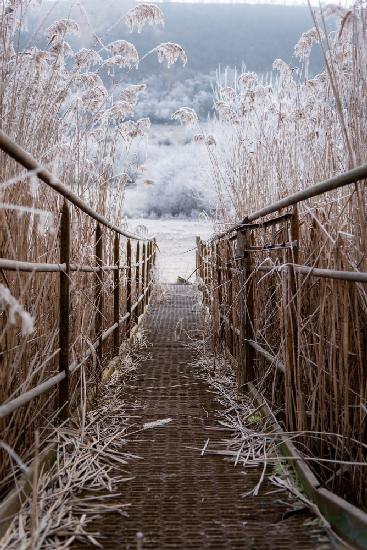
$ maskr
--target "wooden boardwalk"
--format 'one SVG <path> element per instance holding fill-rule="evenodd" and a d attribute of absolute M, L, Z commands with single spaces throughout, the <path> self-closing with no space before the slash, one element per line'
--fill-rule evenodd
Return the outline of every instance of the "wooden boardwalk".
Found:
<path fill-rule="evenodd" d="M 217 426 L 218 404 L 205 382 L 194 376 L 190 363 L 193 359 L 193 352 L 187 345 L 186 331 L 195 331 L 201 322 L 199 311 L 195 306 L 197 298 L 192 287 L 181 285 L 165 285 L 165 298 L 152 303 L 144 321 L 144 331 L 151 345 L 149 357 L 139 368 L 136 379 L 126 389 L 127 400 L 141 403 L 139 423 L 172 417 L 172 422 L 163 427 L 141 433 L 129 441 L 128 450 L 144 458 L 132 462 L 129 467 L 133 479 L 121 485 L 123 501 L 131 504 L 127 518 L 111 515 L 94 527 L 104 535 L 101 541 L 104 548 L 119 549 L 211 549 L 216 550 L 257 549 L 326 549 L 335 548 L 325 533 L 309 515 L 295 515 L 284 520 L 284 514 L 292 508 L 286 493 L 274 492 L 275 487 L 265 480 L 257 498 L 241 496 L 256 485 L 261 472 L 253 468 L 245 471 L 219 456 L 202 455 L 195 448 L 202 448 L 208 436 L 212 441 L 216 432 L 209 429 Z M 137 532 L 145 536 L 141 543 L 137 544 Z M 177 338 L 178 328 L 182 326 L 181 337 Z M 221 438 L 231 435 L 221 433 Z"/>

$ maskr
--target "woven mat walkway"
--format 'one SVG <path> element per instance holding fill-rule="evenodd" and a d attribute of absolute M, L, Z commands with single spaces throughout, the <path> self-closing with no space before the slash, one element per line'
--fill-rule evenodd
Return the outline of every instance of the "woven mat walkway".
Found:
<path fill-rule="evenodd" d="M 217 433 L 208 428 L 218 426 L 216 412 L 218 405 L 206 384 L 193 376 L 189 363 L 193 358 L 193 352 L 186 346 L 184 333 L 177 339 L 181 324 L 184 332 L 195 330 L 200 322 L 195 304 L 197 299 L 192 287 L 180 285 L 165 285 L 165 298 L 150 306 L 144 325 L 145 334 L 152 345 L 150 358 L 142 366 L 132 387 L 127 389 L 128 399 L 141 401 L 141 421 L 146 422 L 170 417 L 174 420 L 165 426 L 145 432 L 129 442 L 129 451 L 143 457 L 143 460 L 133 460 L 129 467 L 133 479 L 121 486 L 124 502 L 130 502 L 129 518 L 107 516 L 106 523 L 96 526 L 105 537 L 101 541 L 104 548 L 119 549 L 213 549 L 217 550 L 256 549 L 327 549 L 333 547 L 322 529 L 313 523 L 307 514 L 282 519 L 284 513 L 292 509 L 286 493 L 274 492 L 276 488 L 268 482 L 264 483 L 258 496 L 244 498 L 240 495 L 255 487 L 261 472 L 253 468 L 245 471 L 219 456 L 202 456 L 191 447 L 202 448 L 207 438 L 214 439 Z M 136 532 L 144 533 L 143 546 L 137 546 Z M 220 437 L 227 437 L 222 431 Z"/>

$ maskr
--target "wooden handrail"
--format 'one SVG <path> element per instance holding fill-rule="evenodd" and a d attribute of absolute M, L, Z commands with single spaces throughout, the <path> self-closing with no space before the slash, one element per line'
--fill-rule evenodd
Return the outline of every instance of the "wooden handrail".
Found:
<path fill-rule="evenodd" d="M 33 171 L 37 176 L 41 180 L 61 195 L 67 199 L 86 214 L 106 227 L 125 237 L 136 240 L 149 241 L 150 239 L 138 236 L 127 231 L 121 229 L 110 222 L 92 208 L 65 185 L 55 176 L 43 166 L 34 159 L 34 157 L 15 142 L 4 132 L 0 129 L 0 147 L 3 151 L 20 164 L 27 169 Z"/>
<path fill-rule="evenodd" d="M 365 164 L 313 185 L 301 191 L 292 194 L 250 214 L 240 222 L 233 225 L 225 231 L 214 236 L 211 240 L 218 240 L 228 235 L 245 227 L 252 222 L 267 215 L 277 212 L 282 209 L 299 203 L 308 199 L 345 186 L 355 183 L 362 180 L 367 179 L 367 164 Z"/>
<path fill-rule="evenodd" d="M 55 386 L 65 379 L 65 372 L 61 372 L 15 398 L 1 405 L 0 406 L 0 418 L 4 418 L 31 401 L 35 398 L 47 392 Z M 70 365 L 68 370 L 70 375 L 72 375 L 85 363 L 96 349 L 101 341 L 105 341 L 110 335 L 130 317 L 130 312 L 128 312 L 117 322 L 116 322 L 103 332 L 101 336 L 95 341 L 85 354 L 81 360 L 75 361 Z M 144 298 L 154 281 L 150 281 L 146 288 L 132 308 L 132 312 Z"/>

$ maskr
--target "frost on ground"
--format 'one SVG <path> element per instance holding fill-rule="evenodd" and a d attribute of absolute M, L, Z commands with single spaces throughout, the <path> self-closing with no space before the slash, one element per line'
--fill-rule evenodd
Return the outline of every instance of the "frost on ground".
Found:
<path fill-rule="evenodd" d="M 187 280 L 191 274 L 190 283 L 195 279 L 196 251 L 196 236 L 200 236 L 207 239 L 212 233 L 212 225 L 208 221 L 196 219 L 164 218 L 159 219 L 139 218 L 130 219 L 130 227 L 134 229 L 139 226 L 143 226 L 147 228 L 149 234 L 155 236 L 158 245 L 157 268 L 160 283 L 176 283 L 179 276 Z"/>
<path fill-rule="evenodd" d="M 129 462 L 141 458 L 129 452 L 127 439 L 133 434 L 150 429 L 164 427 L 172 419 L 161 419 L 140 425 L 138 411 L 139 403 L 128 403 L 124 396 L 124 387 L 135 375 L 135 371 L 139 363 L 144 360 L 150 351 L 143 335 L 136 343 L 129 346 L 124 344 L 121 350 L 121 359 L 117 368 L 103 390 L 96 408 L 86 413 L 87 396 L 84 371 L 82 371 L 80 385 L 83 405 L 77 417 L 67 425 L 57 428 L 48 442 L 56 447 L 56 459 L 52 467 L 48 471 L 38 465 L 40 471 L 37 481 L 33 483 L 31 494 L 24 503 L 19 513 L 15 516 L 6 533 L 0 541 L 0 547 L 15 550 L 21 548 L 44 549 L 68 548 L 77 541 L 98 547 L 103 547 L 103 543 L 93 525 L 95 520 L 106 514 L 112 513 L 126 515 L 129 504 L 125 502 L 122 492 L 123 482 L 130 478 L 126 469 Z M 34 462 L 37 464 L 37 450 Z"/>

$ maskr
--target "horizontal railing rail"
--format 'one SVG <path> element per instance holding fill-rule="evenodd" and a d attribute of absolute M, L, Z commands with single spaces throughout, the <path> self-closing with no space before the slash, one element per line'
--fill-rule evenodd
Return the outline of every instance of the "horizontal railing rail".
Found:
<path fill-rule="evenodd" d="M 321 195 L 333 190 L 358 182 L 367 178 L 367 164 L 365 164 L 333 177 L 290 195 L 246 216 L 241 222 L 234 224 L 223 232 L 216 235 L 210 240 L 218 240 L 234 232 L 242 229 L 246 229 L 249 224 L 254 221 L 273 213 L 280 211 L 284 208 L 292 206 L 311 198 Z M 283 216 L 274 220 L 263 221 L 263 225 L 259 224 L 258 227 L 262 227 L 268 224 L 279 222 Z M 288 218 L 290 214 L 284 215 Z"/>
<path fill-rule="evenodd" d="M 147 241 L 151 239 L 139 236 L 124 230 L 116 226 L 92 208 L 65 185 L 55 176 L 41 164 L 36 161 L 33 156 L 26 151 L 20 146 L 6 135 L 7 134 L 0 129 L 0 148 L 8 155 L 28 170 L 30 171 L 50 187 L 85 213 L 90 217 L 104 226 L 121 235 L 134 240 Z"/>
<path fill-rule="evenodd" d="M 66 378 L 66 372 L 62 371 L 55 375 L 28 391 L 23 393 L 19 396 L 6 402 L 0 406 L 0 418 L 4 418 L 14 412 L 21 407 L 27 404 L 34 399 L 46 393 Z M 127 313 L 117 322 L 112 325 L 102 333 L 102 335 L 95 342 L 90 345 L 92 349 L 88 349 L 84 356 L 79 361 L 75 361 L 69 366 L 68 370 L 71 375 L 75 374 L 78 370 L 92 355 L 97 348 L 100 342 L 103 342 L 112 335 L 114 331 L 127 321 L 134 311 L 145 297 L 153 283 L 151 281 L 146 288 L 144 292 L 140 296 L 137 302 L 132 306 L 131 311 Z"/>
<path fill-rule="evenodd" d="M 122 266 L 106 265 L 99 267 L 85 265 L 81 265 L 70 263 L 67 267 L 67 264 L 60 264 L 28 262 L 24 261 L 8 260 L 0 257 L 0 269 L 9 271 L 30 272 L 65 272 L 67 271 L 89 273 L 87 272 L 97 273 L 97 272 L 118 271 L 126 270 L 132 267 L 142 266 L 141 262 L 132 264 L 131 266 L 125 265 Z M 146 259 L 146 262 L 153 258 L 153 254 Z"/>

